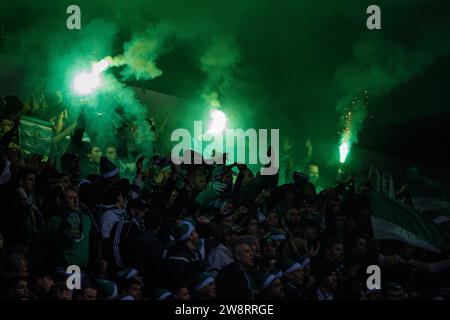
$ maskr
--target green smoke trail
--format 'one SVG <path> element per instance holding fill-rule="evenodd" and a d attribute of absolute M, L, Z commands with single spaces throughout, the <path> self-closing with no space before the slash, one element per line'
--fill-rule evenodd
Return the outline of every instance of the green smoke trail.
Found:
<path fill-rule="evenodd" d="M 124 53 L 114 58 L 113 64 L 117 66 L 121 65 L 125 65 L 125 68 L 120 73 L 125 81 L 131 79 L 138 80 L 144 80 L 153 79 L 162 75 L 163 71 L 157 67 L 157 59 L 164 51 L 166 42 L 173 31 L 169 23 L 159 23 L 159 24 L 147 27 L 146 33 L 138 33 L 134 35 L 132 39 L 124 44 Z"/>
<path fill-rule="evenodd" d="M 367 90 L 372 98 L 383 96 L 421 72 L 427 66 L 448 53 L 449 8 L 445 0 L 419 0 L 377 1 L 383 12 L 383 29 L 379 32 L 369 32 L 365 27 L 365 10 L 371 1 L 346 2 L 341 0 L 321 1 L 287 1 L 281 2 L 249 0 L 244 2 L 144 0 L 118 1 L 77 1 L 82 10 L 82 30 L 70 31 L 65 28 L 66 10 L 71 1 L 25 1 L 0 3 L 1 28 L 0 51 L 12 57 L 20 69 L 15 91 L 9 78 L 2 86 L 3 94 L 18 94 L 25 100 L 37 86 L 49 91 L 60 90 L 76 112 L 79 99 L 72 91 L 72 82 L 77 72 L 91 68 L 92 63 L 107 56 L 121 57 L 122 61 L 103 73 L 103 86 L 89 98 L 95 111 L 92 120 L 99 124 L 96 135 L 106 137 L 98 143 L 110 144 L 110 125 L 125 117 L 145 124 L 148 106 L 142 106 L 131 89 L 123 84 L 139 79 L 141 86 L 189 99 L 188 108 L 178 115 L 184 127 L 190 127 L 201 111 L 209 112 L 205 105 L 221 105 L 229 120 L 244 128 L 249 124 L 261 128 L 282 128 L 281 136 L 289 134 L 301 147 L 303 138 L 312 138 L 316 150 L 327 148 L 323 157 L 336 150 L 334 138 L 336 124 L 344 128 L 343 118 L 357 92 Z M 357 141 L 357 134 L 364 122 L 366 111 L 362 108 L 352 114 L 352 141 Z M 119 107 L 126 111 L 122 117 L 113 111 Z M 329 86 L 334 74 L 336 85 L 333 91 Z M 333 148 L 327 146 L 331 139 L 334 143 Z M 103 114 L 99 123 L 96 113 Z"/>
<path fill-rule="evenodd" d="M 341 116 L 341 124 L 342 132 L 340 136 L 340 149 L 350 151 L 352 143 L 358 143 L 358 134 L 364 124 L 368 111 L 367 103 L 363 102 L 364 98 L 355 96 L 368 91 L 372 97 L 386 95 L 392 90 L 421 72 L 430 64 L 450 53 L 450 43 L 445 40 L 449 34 L 443 25 L 430 25 L 425 33 L 412 44 L 406 45 L 380 34 L 366 34 L 354 45 L 352 58 L 346 63 L 337 68 L 335 78 L 341 97 L 337 104 L 337 110 Z M 349 111 L 351 115 L 351 121 L 347 119 Z"/>
<path fill-rule="evenodd" d="M 211 107 L 220 108 L 221 105 L 219 96 L 226 94 L 226 91 L 232 86 L 235 74 L 240 57 L 240 54 L 236 44 L 232 39 L 221 38 L 217 38 L 212 40 L 209 46 L 200 59 L 201 67 L 202 71 L 205 72 L 206 76 L 202 97 Z"/>

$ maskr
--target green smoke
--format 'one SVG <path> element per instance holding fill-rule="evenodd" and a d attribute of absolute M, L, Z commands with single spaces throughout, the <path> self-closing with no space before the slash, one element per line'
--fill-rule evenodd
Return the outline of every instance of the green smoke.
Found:
<path fill-rule="evenodd" d="M 125 65 L 125 68 L 119 73 L 123 76 L 123 80 L 144 80 L 153 79 L 162 75 L 163 71 L 157 67 L 157 58 L 163 53 L 164 47 L 171 32 L 169 25 L 164 23 L 148 27 L 145 33 L 138 33 L 134 35 L 132 39 L 124 44 L 124 53 L 114 58 L 114 65 Z"/>
<path fill-rule="evenodd" d="M 358 143 L 358 133 L 363 126 L 370 108 L 367 100 L 388 94 L 394 89 L 408 81 L 438 59 L 450 54 L 450 44 L 448 40 L 450 33 L 446 23 L 438 21 L 428 23 L 425 30 L 421 21 L 418 21 L 419 31 L 416 30 L 417 25 L 410 28 L 410 32 L 417 32 L 418 36 L 413 39 L 404 40 L 387 36 L 383 31 L 370 31 L 363 33 L 353 47 L 352 57 L 345 63 L 336 68 L 335 79 L 340 97 L 337 103 L 337 110 L 341 117 L 341 128 L 345 129 L 341 132 L 340 148 L 344 142 L 349 143 L 349 149 L 352 143 Z M 411 3 L 411 7 L 419 8 L 421 3 L 418 1 Z M 397 9 L 401 10 L 403 3 L 399 3 Z M 351 119 L 347 117 L 351 112 Z M 345 132 L 346 128 L 351 132 Z"/>
<path fill-rule="evenodd" d="M 306 138 L 312 138 L 316 162 L 336 157 L 336 132 L 343 130 L 347 111 L 352 111 L 351 128 L 354 142 L 368 114 L 377 113 L 376 98 L 386 96 L 401 85 L 405 85 L 439 59 L 449 54 L 449 1 L 437 0 L 415 0 L 377 1 L 382 11 L 382 31 L 368 31 L 365 25 L 366 9 L 371 1 L 306 1 L 291 0 L 280 2 L 255 0 L 226 2 L 217 0 L 169 1 L 165 0 L 99 1 L 76 1 L 82 12 L 82 30 L 72 31 L 66 29 L 66 7 L 74 3 L 67 1 L 26 1 L 3 1 L 0 5 L 0 52 L 10 58 L 18 68 L 16 80 L 7 78 L 4 73 L 0 74 L 2 94 L 18 94 L 26 101 L 34 91 L 62 91 L 75 115 L 80 99 L 71 92 L 72 80 L 77 73 L 90 68 L 93 63 L 107 56 L 115 58 L 113 66 L 102 74 L 104 85 L 89 98 L 92 121 L 97 127 L 90 132 L 99 144 L 115 144 L 111 126 L 125 122 L 142 124 L 143 132 L 148 129 L 146 118 L 154 106 L 143 106 L 129 85 L 137 85 L 186 99 L 186 108 L 175 115 L 184 127 L 192 128 L 192 121 L 208 118 L 208 105 L 220 106 L 235 127 L 281 128 L 281 139 L 288 134 L 294 142 L 297 161 L 304 155 L 303 145 Z M 352 103 L 366 89 L 370 103 L 351 107 Z M 416 105 L 398 108 L 422 108 Z"/>
<path fill-rule="evenodd" d="M 201 67 L 202 71 L 206 73 L 206 79 L 202 96 L 209 105 L 217 108 L 221 106 L 219 95 L 224 95 L 228 89 L 232 86 L 238 62 L 240 57 L 237 45 L 231 40 L 223 38 L 217 38 L 212 40 L 207 50 L 200 58 Z"/>

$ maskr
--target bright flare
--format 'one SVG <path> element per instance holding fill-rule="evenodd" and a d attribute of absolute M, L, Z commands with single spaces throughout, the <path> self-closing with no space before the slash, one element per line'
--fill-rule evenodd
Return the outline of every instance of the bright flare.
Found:
<path fill-rule="evenodd" d="M 108 68 L 112 64 L 113 60 L 111 57 L 107 57 L 98 62 L 92 64 L 92 72 L 82 72 L 77 74 L 74 79 L 73 85 L 73 89 L 78 93 L 82 95 L 86 95 L 92 93 L 95 89 L 99 87 L 101 83 L 101 79 L 100 74 Z"/>
<path fill-rule="evenodd" d="M 347 157 L 350 150 L 350 145 L 348 142 L 344 141 L 343 141 L 339 147 L 340 161 L 340 163 L 345 163 Z"/>
<path fill-rule="evenodd" d="M 90 73 L 86 72 L 82 72 L 82 73 L 77 74 L 74 80 L 73 87 L 76 92 L 84 95 L 92 93 L 94 89 L 98 87 L 100 85 L 101 81 L 99 74 Z"/>
<path fill-rule="evenodd" d="M 112 63 L 113 61 L 114 60 L 110 57 L 106 57 L 100 61 L 93 64 L 92 68 L 92 72 L 95 74 L 99 74 L 106 70 Z"/>
<path fill-rule="evenodd" d="M 212 134 L 219 134 L 223 132 L 226 128 L 227 124 L 227 118 L 224 112 L 223 112 L 219 110 L 215 109 L 211 111 L 210 116 L 212 118 L 212 122 L 210 124 L 208 132 Z"/>

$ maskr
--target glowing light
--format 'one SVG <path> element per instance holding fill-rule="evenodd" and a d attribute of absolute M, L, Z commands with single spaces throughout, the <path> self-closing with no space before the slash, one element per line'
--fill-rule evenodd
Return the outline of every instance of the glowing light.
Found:
<path fill-rule="evenodd" d="M 93 64 L 92 68 L 92 72 L 95 74 L 99 74 L 106 70 L 112 63 L 113 59 L 110 57 L 106 57 L 100 61 Z"/>
<path fill-rule="evenodd" d="M 347 141 L 343 141 L 339 147 L 340 161 L 340 163 L 345 163 L 345 162 L 350 150 L 350 145 Z"/>
<path fill-rule="evenodd" d="M 90 73 L 86 72 L 82 72 L 82 73 L 77 74 L 74 79 L 73 86 L 74 90 L 78 93 L 84 95 L 92 93 L 96 88 L 100 85 L 101 81 L 99 74 Z"/>
<path fill-rule="evenodd" d="M 210 116 L 212 120 L 209 127 L 208 132 L 212 134 L 219 134 L 223 132 L 226 128 L 227 124 L 227 118 L 224 112 L 223 112 L 219 110 L 215 109 L 211 111 Z"/>
<path fill-rule="evenodd" d="M 83 95 L 87 95 L 93 92 L 97 88 L 101 85 L 101 79 L 100 74 L 103 72 L 112 64 L 113 60 L 111 57 L 107 57 L 97 62 L 92 64 L 92 72 L 82 72 L 77 74 L 74 79 L 73 84 L 73 89 L 79 94 Z"/>
<path fill-rule="evenodd" d="M 341 164 L 345 163 L 351 151 L 352 145 L 358 141 L 358 132 L 361 128 L 363 124 L 363 120 L 365 119 L 365 115 L 368 109 L 368 89 L 358 90 L 355 97 L 351 101 L 347 107 L 342 110 L 343 112 L 341 116 L 342 128 L 338 133 L 340 137 L 339 146 L 339 160 Z"/>

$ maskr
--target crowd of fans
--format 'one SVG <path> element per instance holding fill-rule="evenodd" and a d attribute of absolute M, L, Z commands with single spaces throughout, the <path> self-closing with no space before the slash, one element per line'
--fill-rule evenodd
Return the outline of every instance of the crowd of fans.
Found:
<path fill-rule="evenodd" d="M 446 253 L 437 255 L 401 242 L 376 240 L 372 232 L 368 194 L 373 186 L 362 177 L 352 177 L 326 187 L 320 185 L 319 166 L 311 164 L 280 179 L 279 175 L 265 176 L 253 172 L 244 164 L 222 165 L 192 164 L 173 165 L 169 157 L 156 153 L 147 157 L 137 157 L 133 163 L 117 156 L 118 146 L 101 147 L 93 141 L 83 141 L 86 122 L 82 112 L 71 134 L 70 144 L 64 149 L 56 162 L 38 155 L 26 154 L 19 148 L 18 133 L 20 114 L 4 110 L 22 110 L 20 99 L 5 96 L 1 120 L 0 183 L 0 299 L 29 300 L 142 300 L 209 300 L 222 299 L 255 300 L 369 300 L 450 299 L 450 280 Z M 381 289 L 367 287 L 367 268 L 370 264 L 381 267 Z M 81 288 L 71 290 L 67 284 L 69 266 L 78 266 L 81 271 Z M 129 178 L 122 178 L 125 170 Z M 444 260 L 437 266 L 432 263 Z"/>

